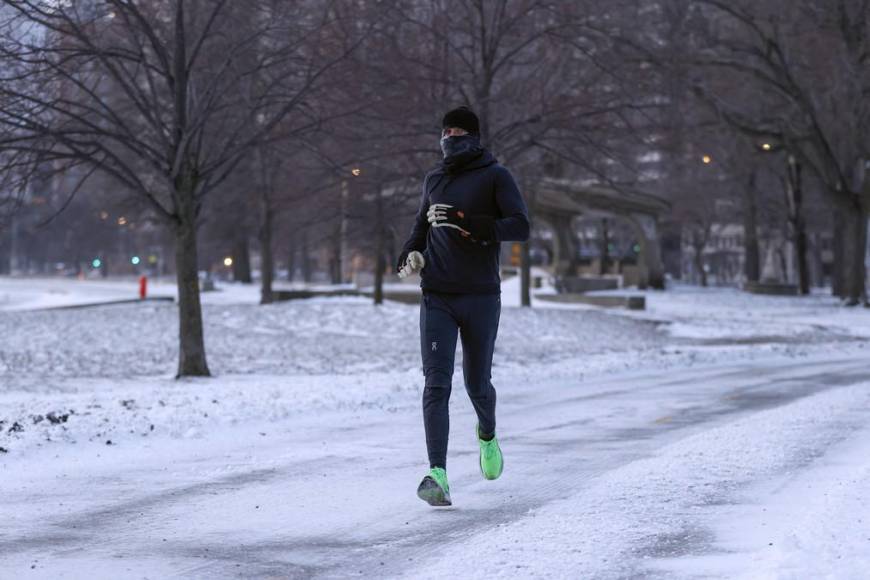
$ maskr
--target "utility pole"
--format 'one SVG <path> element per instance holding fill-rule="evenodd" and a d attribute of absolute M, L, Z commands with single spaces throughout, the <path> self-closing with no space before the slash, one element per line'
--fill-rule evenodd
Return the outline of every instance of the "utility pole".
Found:
<path fill-rule="evenodd" d="M 352 272 L 349 258 L 348 241 L 348 226 L 349 222 L 348 209 L 348 204 L 349 190 L 348 179 L 344 178 L 341 182 L 341 210 L 339 262 L 339 272 L 342 283 L 348 283 L 352 282 Z M 350 172 L 353 177 L 359 177 L 362 173 L 361 167 L 353 167 Z"/>
<path fill-rule="evenodd" d="M 10 243 L 9 271 L 10 275 L 14 275 L 18 273 L 19 264 L 18 263 L 18 224 L 14 211 L 11 216 L 11 225 L 10 234 L 11 238 Z"/>
<path fill-rule="evenodd" d="M 340 236 L 340 245 L 339 268 L 341 283 L 349 283 L 348 253 L 348 248 L 347 235 L 348 223 L 347 208 L 348 188 L 347 179 L 342 179 L 341 184 L 341 213 Z"/>
<path fill-rule="evenodd" d="M 807 240 L 802 206 L 803 202 L 802 195 L 801 166 L 792 153 L 788 151 L 787 158 L 787 187 L 791 226 L 794 238 L 798 275 L 798 282 L 800 294 L 805 295 L 809 294 L 809 274 L 807 260 Z"/>

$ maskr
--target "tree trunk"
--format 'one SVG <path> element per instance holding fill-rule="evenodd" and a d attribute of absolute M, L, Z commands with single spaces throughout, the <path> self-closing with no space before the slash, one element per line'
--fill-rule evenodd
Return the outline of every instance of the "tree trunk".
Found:
<path fill-rule="evenodd" d="M 808 295 L 810 291 L 810 286 L 807 256 L 807 237 L 802 205 L 802 189 L 801 166 L 792 155 L 789 155 L 788 164 L 789 177 L 788 181 L 791 195 L 792 211 L 791 221 L 794 235 L 795 248 L 795 257 L 797 269 L 799 291 L 801 295 Z"/>
<path fill-rule="evenodd" d="M 601 222 L 600 248 L 600 252 L 599 275 L 604 275 L 608 273 L 609 265 L 609 242 L 608 221 L 605 217 Z"/>
<path fill-rule="evenodd" d="M 851 294 L 851 298 L 857 303 L 859 302 L 867 307 L 868 304 L 866 290 L 866 260 L 868 233 L 868 213 L 862 208 L 860 212 L 856 216 L 858 232 L 856 239 L 858 250 L 856 253 L 856 263 L 854 269 L 854 276 Z"/>
<path fill-rule="evenodd" d="M 296 231 L 292 226 L 289 235 L 289 241 L 287 249 L 288 252 L 287 257 L 287 271 L 288 269 L 287 279 L 290 283 L 294 280 L 297 261 L 296 259 L 298 246 L 297 241 L 298 236 Z"/>
<path fill-rule="evenodd" d="M 776 251 L 776 255 L 779 259 L 780 270 L 782 275 L 780 282 L 785 283 L 790 283 L 788 266 L 785 253 L 782 247 L 777 247 Z"/>
<path fill-rule="evenodd" d="M 521 307 L 531 307 L 531 268 L 530 245 L 528 241 L 521 244 Z"/>
<path fill-rule="evenodd" d="M 831 278 L 832 290 L 832 295 L 844 299 L 846 295 L 845 257 L 847 220 L 843 209 L 839 207 L 835 207 L 833 213 L 833 230 L 832 234 L 833 242 L 833 265 Z"/>
<path fill-rule="evenodd" d="M 331 243 L 331 249 L 332 253 L 330 261 L 331 283 L 337 285 L 343 283 L 342 274 L 344 269 L 342 263 L 343 235 L 342 220 L 340 220 L 333 233 Z"/>
<path fill-rule="evenodd" d="M 835 220 L 835 227 L 840 226 L 835 232 L 836 237 L 840 232 L 842 236 L 838 243 L 835 236 L 835 252 L 839 249 L 835 256 L 840 257 L 836 261 L 837 269 L 834 276 L 839 279 L 835 294 L 845 301 L 850 306 L 866 303 L 865 279 L 866 273 L 865 260 L 867 237 L 867 215 L 860 203 L 855 197 L 845 199 L 840 192 L 837 213 L 839 219 Z"/>
<path fill-rule="evenodd" d="M 232 259 L 233 257 L 233 277 L 235 281 L 249 284 L 252 283 L 250 260 L 250 252 L 248 239 L 246 231 L 242 230 L 237 235 L 233 249 Z"/>
<path fill-rule="evenodd" d="M 378 305 L 382 304 L 384 299 L 383 284 L 384 286 L 384 274 L 386 267 L 386 263 L 384 251 L 384 239 L 383 229 L 380 229 L 377 236 L 375 268 L 374 287 L 374 303 Z"/>
<path fill-rule="evenodd" d="M 386 230 L 384 226 L 383 203 L 381 195 L 381 189 L 379 188 L 376 194 L 376 216 L 375 225 L 376 229 L 374 290 L 373 294 L 374 304 L 379 305 L 383 303 L 383 290 L 384 272 L 386 268 L 385 256 L 386 236 Z"/>
<path fill-rule="evenodd" d="M 311 282 L 312 277 L 310 252 L 308 232 L 308 228 L 303 228 L 302 233 L 302 243 L 300 249 L 300 254 L 303 282 L 307 284 Z"/>
<path fill-rule="evenodd" d="M 175 246 L 176 272 L 178 289 L 180 350 L 177 377 L 192 376 L 211 376 L 207 365 L 204 343 L 202 314 L 199 289 L 195 216 L 193 208 L 181 208 L 179 219 L 175 226 Z"/>
<path fill-rule="evenodd" d="M 807 236 L 802 219 L 800 221 L 796 235 L 795 246 L 798 276 L 799 291 L 801 295 L 808 295 L 810 292 L 810 277 L 808 259 L 808 251 Z"/>
<path fill-rule="evenodd" d="M 867 237 L 867 215 L 860 207 L 854 207 L 847 218 L 850 223 L 848 230 L 848 238 L 845 244 L 847 248 L 844 261 L 846 277 L 846 303 L 851 306 L 866 303 L 865 282 L 865 260 Z"/>
<path fill-rule="evenodd" d="M 815 233 L 812 237 L 812 242 L 810 243 L 812 260 L 811 277 L 811 285 L 817 288 L 824 286 L 824 278 L 822 254 L 821 243 L 821 237 L 819 233 Z"/>
<path fill-rule="evenodd" d="M 694 260 L 696 269 L 699 273 L 701 286 L 706 288 L 708 285 L 707 274 L 704 268 L 703 257 L 703 248 L 705 244 L 702 245 L 694 244 Z"/>
<path fill-rule="evenodd" d="M 747 282 L 758 282 L 760 277 L 760 264 L 759 245 L 757 229 L 757 210 L 755 184 L 756 175 L 754 169 L 750 176 L 750 181 L 748 186 L 745 191 L 744 202 L 745 205 L 743 214 L 744 218 L 744 275 Z"/>
<path fill-rule="evenodd" d="M 272 234 L 274 215 L 269 206 L 268 201 L 263 201 L 263 212 L 261 229 L 260 233 L 261 253 L 261 304 L 269 304 L 273 302 L 273 292 L 274 262 L 272 247 Z"/>

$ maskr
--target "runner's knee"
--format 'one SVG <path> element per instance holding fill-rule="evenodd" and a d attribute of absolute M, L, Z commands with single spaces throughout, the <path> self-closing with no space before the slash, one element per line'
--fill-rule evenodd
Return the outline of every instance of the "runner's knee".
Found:
<path fill-rule="evenodd" d="M 444 389 L 449 392 L 452 382 L 452 372 L 449 372 L 443 369 L 433 368 L 425 370 L 425 385 L 426 389 Z"/>

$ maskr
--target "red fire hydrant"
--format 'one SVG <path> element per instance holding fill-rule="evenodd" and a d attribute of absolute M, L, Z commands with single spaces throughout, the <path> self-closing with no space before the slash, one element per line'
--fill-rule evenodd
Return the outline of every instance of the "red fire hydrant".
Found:
<path fill-rule="evenodd" d="M 143 300 L 147 297 L 147 276 L 143 275 L 139 279 L 139 298 Z"/>

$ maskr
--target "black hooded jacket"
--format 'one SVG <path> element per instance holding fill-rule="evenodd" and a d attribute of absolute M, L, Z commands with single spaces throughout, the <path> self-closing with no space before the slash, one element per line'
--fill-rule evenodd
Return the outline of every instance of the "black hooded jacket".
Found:
<path fill-rule="evenodd" d="M 513 177 L 488 151 L 482 150 L 480 154 L 460 167 L 448 167 L 443 164 L 424 177 L 422 198 L 410 236 L 403 249 L 403 255 L 415 250 L 423 253 L 426 263 L 421 273 L 421 286 L 424 291 L 461 294 L 500 294 L 499 255 L 501 241 L 525 241 L 529 238 L 530 226 L 527 208 Z M 495 220 L 491 240 L 479 241 L 462 236 L 457 229 L 446 227 L 431 228 L 427 220 L 427 212 L 430 205 L 435 203 L 448 204 L 464 212 L 466 216 L 489 216 Z"/>

